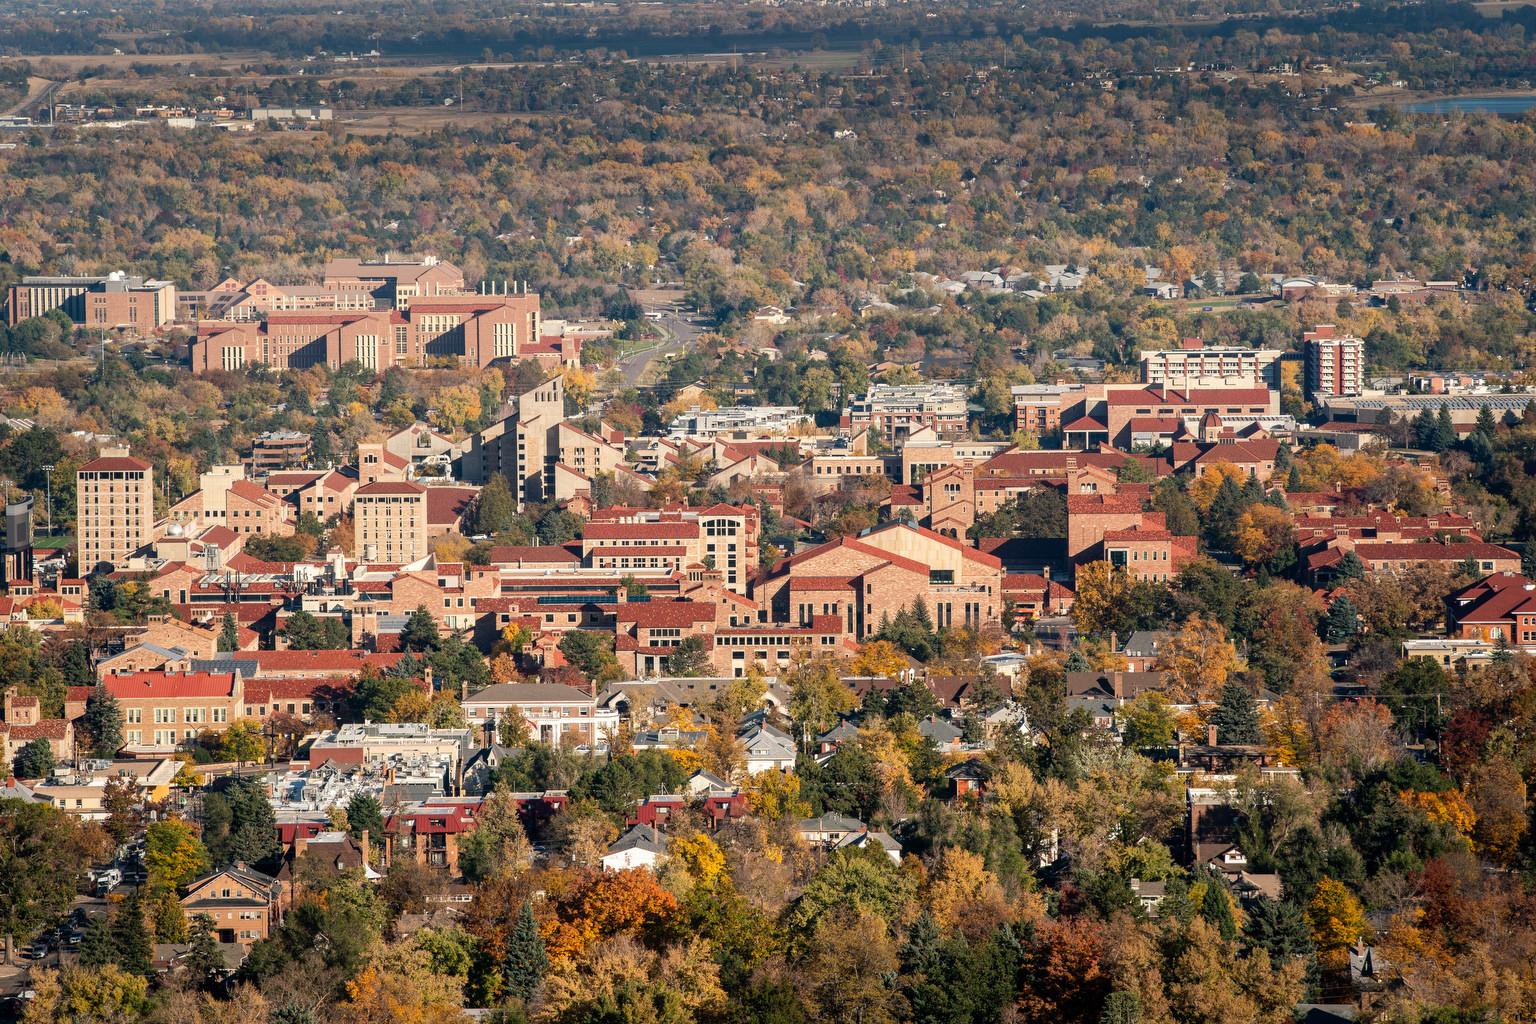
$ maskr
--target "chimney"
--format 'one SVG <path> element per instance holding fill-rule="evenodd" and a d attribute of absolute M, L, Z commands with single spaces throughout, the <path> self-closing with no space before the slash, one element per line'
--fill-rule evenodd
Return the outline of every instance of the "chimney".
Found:
<path fill-rule="evenodd" d="M 1209 745 L 1215 746 L 1218 742 L 1218 732 L 1216 724 L 1210 724 L 1207 728 L 1207 741 Z"/>
<path fill-rule="evenodd" d="M 293 843 L 293 859 L 296 860 L 306 852 L 308 844 L 308 838 L 301 829 L 295 832 Z"/>
<path fill-rule="evenodd" d="M 359 845 L 364 864 L 365 871 L 371 861 L 370 838 L 370 833 L 368 829 L 362 829 L 359 838 Z"/>

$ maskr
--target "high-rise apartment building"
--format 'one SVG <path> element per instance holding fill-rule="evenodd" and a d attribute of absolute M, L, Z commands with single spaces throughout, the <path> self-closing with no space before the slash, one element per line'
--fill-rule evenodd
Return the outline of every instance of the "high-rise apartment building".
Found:
<path fill-rule="evenodd" d="M 116 567 L 122 567 L 132 553 L 152 540 L 154 518 L 152 465 L 131 456 L 127 447 L 103 447 L 99 457 L 83 465 L 77 473 L 77 554 L 80 573 L 88 574 L 104 563 Z"/>
<path fill-rule="evenodd" d="M 483 486 L 498 474 L 506 476 L 521 508 L 524 503 L 550 501 L 555 491 L 555 467 L 560 455 L 560 426 L 565 416 L 564 405 L 565 393 L 563 376 L 557 374 L 512 400 L 507 414 L 499 421 L 461 441 L 454 449 L 454 466 L 456 478 L 467 483 Z"/>
<path fill-rule="evenodd" d="M 1303 338 L 1305 348 L 1307 392 L 1309 396 L 1358 396 L 1364 392 L 1365 365 L 1364 342 L 1360 338 L 1339 333 L 1333 324 L 1321 324 L 1311 331 L 1305 332 Z"/>
<path fill-rule="evenodd" d="M 427 487 L 404 480 L 382 480 L 357 488 L 353 497 L 356 550 L 363 561 L 393 565 L 413 563 L 428 554 L 428 528 Z"/>

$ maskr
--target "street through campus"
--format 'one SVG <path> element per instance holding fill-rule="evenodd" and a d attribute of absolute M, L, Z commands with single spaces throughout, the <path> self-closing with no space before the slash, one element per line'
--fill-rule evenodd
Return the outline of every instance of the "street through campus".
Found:
<path fill-rule="evenodd" d="M 624 385 L 630 387 L 651 383 L 647 376 L 654 368 L 661 366 L 668 356 L 685 353 L 696 338 L 705 332 L 705 328 L 699 325 L 687 314 L 673 310 L 666 310 L 656 319 L 647 318 L 647 323 L 664 333 L 663 339 L 653 346 L 633 353 L 618 361 L 617 366 L 623 377 Z"/>

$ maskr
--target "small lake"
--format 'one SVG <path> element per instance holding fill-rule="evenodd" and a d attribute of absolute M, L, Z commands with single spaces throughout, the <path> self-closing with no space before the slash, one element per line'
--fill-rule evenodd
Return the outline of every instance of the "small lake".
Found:
<path fill-rule="evenodd" d="M 1536 94 L 1519 94 L 1514 95 L 1480 96 L 1462 96 L 1444 97 L 1413 102 L 1404 105 L 1403 109 L 1409 113 L 1430 114 L 1471 113 L 1490 113 L 1513 116 L 1520 115 L 1536 107 Z"/>

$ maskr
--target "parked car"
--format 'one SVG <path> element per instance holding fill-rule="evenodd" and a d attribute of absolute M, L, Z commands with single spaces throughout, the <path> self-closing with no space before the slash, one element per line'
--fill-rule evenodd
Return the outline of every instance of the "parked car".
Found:
<path fill-rule="evenodd" d="M 48 956 L 52 948 L 48 942 L 40 940 L 32 944 L 29 948 L 27 954 L 32 960 L 41 960 Z"/>

